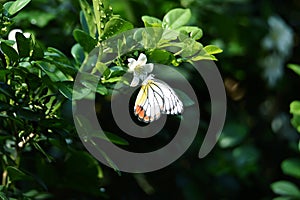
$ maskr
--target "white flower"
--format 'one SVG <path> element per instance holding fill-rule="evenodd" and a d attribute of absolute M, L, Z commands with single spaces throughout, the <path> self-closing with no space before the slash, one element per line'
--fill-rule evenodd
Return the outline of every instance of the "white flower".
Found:
<path fill-rule="evenodd" d="M 280 17 L 276 16 L 271 16 L 268 20 L 268 24 L 270 29 L 268 34 L 262 39 L 261 45 L 263 49 L 270 53 L 263 58 L 262 58 L 260 63 L 264 68 L 264 77 L 268 82 L 271 87 L 275 86 L 279 78 L 281 78 L 284 72 L 284 63 L 288 58 L 292 50 L 293 44 L 293 31 Z"/>
<path fill-rule="evenodd" d="M 131 58 L 128 59 L 128 68 L 129 66 L 128 72 L 133 73 L 134 76 L 132 81 L 130 85 L 132 87 L 134 87 L 138 85 L 140 80 L 143 81 L 147 78 L 148 73 L 152 72 L 154 65 L 153 63 L 148 63 L 147 65 L 147 58 L 145 54 L 141 53 L 138 58 L 138 60 Z"/>
<path fill-rule="evenodd" d="M 284 56 L 288 56 L 289 55 L 293 45 L 293 32 L 292 30 L 280 17 L 276 16 L 271 16 L 268 20 L 269 28 L 270 28 L 269 32 L 263 40 L 262 43 L 262 47 L 267 50 L 275 50 L 277 51 Z"/>
<path fill-rule="evenodd" d="M 24 34 L 23 35 L 27 38 L 31 37 L 30 36 L 30 33 L 27 32 L 23 33 L 23 31 L 20 29 L 14 29 L 10 31 L 8 36 L 8 40 L 10 40 L 15 41 L 14 45 L 12 47 L 17 51 L 18 51 L 17 47 L 16 38 L 16 34 L 17 32 L 22 33 Z"/>
<path fill-rule="evenodd" d="M 264 77 L 268 82 L 269 86 L 273 87 L 282 76 L 284 71 L 284 59 L 282 59 L 276 52 L 265 57 L 261 60 L 261 64 L 265 67 L 263 75 Z"/>

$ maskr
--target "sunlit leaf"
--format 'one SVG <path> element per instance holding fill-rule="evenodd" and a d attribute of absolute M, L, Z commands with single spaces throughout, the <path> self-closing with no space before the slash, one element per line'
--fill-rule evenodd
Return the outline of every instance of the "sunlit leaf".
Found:
<path fill-rule="evenodd" d="M 217 54 L 222 52 L 223 50 L 218 47 L 214 45 L 208 45 L 203 48 L 205 52 L 206 51 L 208 54 L 212 55 L 210 54 Z"/>
<path fill-rule="evenodd" d="M 200 39 L 203 35 L 203 34 L 202 30 L 198 27 L 194 26 L 183 26 L 178 29 L 177 30 L 184 34 L 184 33 L 189 35 L 192 39 L 196 40 Z"/>
<path fill-rule="evenodd" d="M 9 14 L 12 15 L 16 14 L 18 12 L 26 6 L 31 0 L 16 0 L 16 1 L 12 3 L 9 7 L 8 9 L 6 6 L 6 10 L 7 9 Z"/>
<path fill-rule="evenodd" d="M 144 23 L 145 27 L 162 27 L 162 21 L 159 19 L 154 17 L 148 16 L 142 16 L 142 20 Z"/>
<path fill-rule="evenodd" d="M 175 29 L 187 24 L 189 21 L 191 17 L 191 13 L 190 9 L 187 9 L 177 8 L 170 11 L 164 16 L 162 26 L 163 24 L 163 28 Z"/>
<path fill-rule="evenodd" d="M 292 70 L 300 76 L 300 65 L 292 64 L 288 64 L 288 68 L 292 69 Z"/>
<path fill-rule="evenodd" d="M 298 115 L 300 115 L 300 101 L 293 101 L 290 105 L 290 113 Z"/>
<path fill-rule="evenodd" d="M 107 22 L 103 31 L 101 38 L 105 40 L 112 36 L 134 28 L 134 27 L 130 22 L 126 21 L 125 20 L 118 17 L 113 17 Z"/>

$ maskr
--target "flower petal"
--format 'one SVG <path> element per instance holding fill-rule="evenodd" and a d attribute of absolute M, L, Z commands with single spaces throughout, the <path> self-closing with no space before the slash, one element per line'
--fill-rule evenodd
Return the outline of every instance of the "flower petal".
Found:
<path fill-rule="evenodd" d="M 145 54 L 141 53 L 138 58 L 137 62 L 138 62 L 140 66 L 145 65 L 147 62 L 147 58 Z"/>
<path fill-rule="evenodd" d="M 143 70 L 147 73 L 153 72 L 152 71 L 154 67 L 154 64 L 152 63 L 147 63 L 149 64 L 145 64 L 143 67 Z"/>
<path fill-rule="evenodd" d="M 138 85 L 139 83 L 139 77 L 138 76 L 134 76 L 132 81 L 130 85 L 130 87 L 134 87 Z"/>
<path fill-rule="evenodd" d="M 128 58 L 128 65 L 129 69 L 128 70 L 129 72 L 133 72 L 137 65 L 137 61 L 136 60 L 132 58 Z"/>

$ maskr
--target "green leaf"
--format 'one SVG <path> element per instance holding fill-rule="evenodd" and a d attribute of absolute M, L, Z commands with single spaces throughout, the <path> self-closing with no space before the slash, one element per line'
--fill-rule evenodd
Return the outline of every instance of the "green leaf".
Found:
<path fill-rule="evenodd" d="M 183 47 L 182 49 L 181 56 L 184 58 L 192 56 L 198 53 L 201 48 L 202 50 L 202 44 L 198 42 L 193 39 L 189 38 L 187 38 L 181 43 L 183 43 Z"/>
<path fill-rule="evenodd" d="M 33 47 L 33 49 L 32 54 L 30 59 L 33 60 L 39 60 L 43 59 L 44 55 L 44 51 L 43 50 L 38 43 L 35 43 Z"/>
<path fill-rule="evenodd" d="M 190 9 L 186 9 L 178 8 L 170 11 L 164 16 L 162 26 L 164 27 L 162 28 L 176 29 L 182 26 L 187 24 L 189 21 L 191 17 L 191 13 Z"/>
<path fill-rule="evenodd" d="M 247 126 L 244 125 L 236 122 L 232 122 L 226 124 L 218 141 L 220 146 L 223 148 L 228 148 L 236 146 L 241 143 L 246 136 L 248 132 Z"/>
<path fill-rule="evenodd" d="M 102 95 L 104 95 L 108 94 L 108 90 L 107 89 L 104 85 L 100 84 L 98 84 L 96 90 L 96 92 Z"/>
<path fill-rule="evenodd" d="M 106 80 L 102 80 L 102 83 L 113 83 L 118 82 L 123 80 L 123 79 L 122 75 L 121 77 L 113 77 Z"/>
<path fill-rule="evenodd" d="M 112 36 L 120 33 L 134 28 L 134 26 L 129 22 L 122 19 L 118 17 L 113 17 L 107 22 L 103 31 L 101 38 L 105 40 Z"/>
<path fill-rule="evenodd" d="M 67 99 L 72 100 L 73 86 L 73 82 L 71 81 L 66 81 L 62 82 L 59 82 L 57 83 L 58 89 L 60 92 L 60 93 L 64 95 Z"/>
<path fill-rule="evenodd" d="M 290 112 L 291 114 L 300 115 L 300 101 L 293 101 L 290 105 Z"/>
<path fill-rule="evenodd" d="M 188 36 L 195 40 L 196 40 L 200 39 L 203 35 L 202 29 L 199 28 L 194 26 L 185 26 L 181 27 L 178 29 L 177 30 L 184 34 L 188 34 Z"/>
<path fill-rule="evenodd" d="M 112 133 L 105 131 L 105 134 L 108 139 L 108 142 L 109 141 L 115 144 L 124 145 L 129 145 L 128 141 L 127 141 L 124 139 Z M 101 137 L 97 134 L 98 135 L 94 134 L 93 136 L 98 138 L 107 140 L 105 137 Z"/>
<path fill-rule="evenodd" d="M 217 54 L 222 52 L 223 50 L 218 47 L 214 45 L 208 45 L 203 48 L 205 52 L 206 52 L 211 55 L 212 54 Z"/>
<path fill-rule="evenodd" d="M 76 61 L 76 62 L 81 64 L 84 60 L 84 51 L 81 45 L 80 44 L 76 44 L 72 47 L 71 52 L 71 53 L 73 57 Z"/>
<path fill-rule="evenodd" d="M 9 177 L 11 181 L 15 181 L 24 180 L 32 180 L 32 177 L 27 175 L 28 174 L 24 174 L 26 173 L 17 168 L 12 166 L 8 166 L 6 169 Z"/>
<path fill-rule="evenodd" d="M 12 3 L 9 7 L 10 8 L 7 8 L 9 14 L 12 15 L 16 14 L 18 12 L 26 6 L 31 0 L 16 0 L 16 1 Z"/>
<path fill-rule="evenodd" d="M 1 49 L 8 58 L 10 62 L 14 63 L 18 61 L 19 57 L 19 56 L 16 50 L 12 47 L 3 42 L 1 42 L 0 47 L 1 45 Z"/>
<path fill-rule="evenodd" d="M 90 35 L 79 29 L 75 29 L 73 32 L 73 35 L 76 41 L 83 47 L 84 51 L 89 53 L 91 51 L 95 48 L 97 44 L 97 40 L 91 37 Z"/>
<path fill-rule="evenodd" d="M 19 56 L 22 58 L 29 57 L 30 51 L 30 39 L 26 38 L 22 33 L 18 32 L 16 34 L 17 49 L 18 47 Z"/>
<path fill-rule="evenodd" d="M 288 68 L 292 69 L 292 70 L 300 76 L 300 65 L 292 64 L 288 64 Z"/>
<path fill-rule="evenodd" d="M 142 20 L 144 23 L 145 27 L 162 27 L 162 21 L 159 19 L 154 17 L 148 16 L 142 16 Z"/>
<path fill-rule="evenodd" d="M 281 167 L 283 171 L 286 175 L 288 175 L 292 176 L 296 178 L 300 178 L 300 160 L 296 158 L 290 158 L 292 159 L 287 159 L 282 162 Z"/>
<path fill-rule="evenodd" d="M 83 27 L 86 25 L 88 29 L 89 33 L 89 34 L 91 37 L 95 37 L 96 35 L 96 31 L 97 27 L 96 27 L 94 14 L 92 9 L 88 2 L 85 0 L 79 0 L 81 8 L 84 18 L 83 17 L 79 18 L 81 19 L 81 23 Z"/>
<path fill-rule="evenodd" d="M 165 50 L 157 49 L 154 50 L 149 53 L 148 59 L 149 61 L 147 62 L 154 63 L 158 63 L 166 65 L 169 65 L 174 60 L 176 60 L 175 56 L 171 53 Z"/>
<path fill-rule="evenodd" d="M 31 190 L 25 193 L 23 193 L 24 196 L 30 199 L 40 200 L 45 199 L 50 199 L 52 197 L 53 199 L 53 195 L 49 193 L 43 192 L 41 192 L 37 190 L 33 189 L 34 190 Z"/>
<path fill-rule="evenodd" d="M 52 80 L 50 81 L 57 82 L 68 81 L 68 79 L 64 73 L 63 74 L 60 70 L 59 71 L 55 65 L 48 63 L 50 62 L 39 61 L 35 63 L 48 75 L 48 77 Z"/>
<path fill-rule="evenodd" d="M 278 181 L 271 184 L 271 188 L 275 194 L 284 195 L 296 197 L 300 197 L 300 192 L 297 186 L 294 184 L 288 181 L 285 181 L 281 180 L 283 181 Z"/>
<path fill-rule="evenodd" d="M 5 193 L 1 192 L 0 193 L 0 200 L 8 200 L 8 198 L 6 197 Z"/>

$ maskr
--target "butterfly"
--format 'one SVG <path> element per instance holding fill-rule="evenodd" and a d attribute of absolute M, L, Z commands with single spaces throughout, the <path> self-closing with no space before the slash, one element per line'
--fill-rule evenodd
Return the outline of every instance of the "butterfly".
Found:
<path fill-rule="evenodd" d="M 174 90 L 166 83 L 160 80 L 155 79 L 153 74 L 150 74 L 143 82 L 140 90 L 137 96 L 134 107 L 134 113 L 138 118 L 141 122 L 149 123 L 154 121 L 160 118 L 161 114 L 169 114 L 174 115 L 183 113 L 183 104 L 176 94 Z"/>

